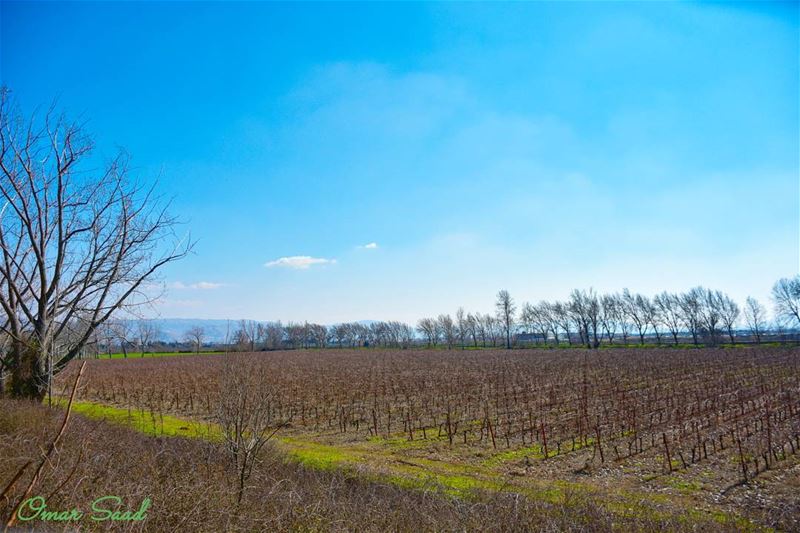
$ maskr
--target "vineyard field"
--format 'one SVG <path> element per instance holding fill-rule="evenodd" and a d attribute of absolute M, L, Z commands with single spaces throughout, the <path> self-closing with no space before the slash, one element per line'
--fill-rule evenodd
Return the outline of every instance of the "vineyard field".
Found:
<path fill-rule="evenodd" d="M 800 349 L 782 347 L 750 347 L 718 349 L 515 350 L 443 351 L 421 350 L 306 350 L 227 354 L 216 357 L 196 356 L 89 361 L 78 400 L 151 420 L 154 433 L 168 420 L 181 419 L 213 429 L 216 407 L 225 391 L 225 373 L 238 366 L 259 377 L 269 398 L 268 418 L 278 431 L 280 445 L 312 466 L 350 468 L 410 485 L 426 477 L 446 490 L 462 493 L 477 488 L 517 491 L 547 498 L 563 498 L 571 491 L 588 491 L 602 496 L 612 506 L 624 507 L 632 501 L 647 500 L 651 505 L 730 515 L 768 525 L 778 512 L 794 518 L 800 516 L 797 492 L 800 488 Z M 65 391 L 75 369 L 61 375 L 55 392 Z"/>

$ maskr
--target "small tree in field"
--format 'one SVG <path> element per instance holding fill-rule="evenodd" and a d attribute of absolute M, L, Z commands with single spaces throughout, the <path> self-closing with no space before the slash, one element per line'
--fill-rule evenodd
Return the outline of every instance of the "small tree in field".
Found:
<path fill-rule="evenodd" d="M 498 291 L 496 305 L 497 317 L 502 328 L 506 341 L 506 348 L 511 349 L 511 337 L 514 325 L 516 308 L 513 300 L 507 290 Z"/>
<path fill-rule="evenodd" d="M 148 302 L 154 297 L 146 290 L 162 267 L 188 254 L 191 242 L 175 238 L 176 219 L 167 214 L 166 205 L 157 198 L 152 187 L 144 187 L 130 175 L 127 157 L 122 152 L 99 171 L 93 169 L 98 162 L 89 160 L 94 145 L 78 123 L 71 123 L 51 110 L 40 120 L 25 118 L 13 108 L 7 88 L 0 88 L 0 280 L 1 329 L 12 341 L 0 364 L 9 370 L 11 395 L 41 400 L 49 388 L 53 376 L 79 355 L 101 325 L 107 322 L 117 310 Z"/>
<path fill-rule="evenodd" d="M 735 344 L 735 338 L 734 329 L 738 321 L 741 314 L 741 311 L 737 303 L 725 294 L 723 294 L 719 300 L 719 309 L 722 323 L 728 335 L 731 344 Z"/>
<path fill-rule="evenodd" d="M 225 447 L 234 465 L 236 476 L 236 497 L 237 505 L 241 503 L 246 487 L 247 482 L 259 460 L 259 454 L 280 428 L 287 424 L 289 420 L 273 420 L 270 409 L 275 400 L 273 390 L 268 381 L 265 366 L 252 361 L 241 360 L 233 361 L 227 360 L 220 383 L 221 393 L 216 405 L 215 418 L 221 429 Z"/>
<path fill-rule="evenodd" d="M 452 349 L 457 340 L 458 332 L 457 327 L 451 316 L 448 314 L 440 314 L 437 319 L 438 328 L 446 344 L 448 349 Z"/>
<path fill-rule="evenodd" d="M 753 297 L 747 297 L 744 313 L 745 320 L 751 335 L 756 338 L 756 342 L 760 344 L 762 336 L 767 327 L 766 315 L 766 311 L 762 305 Z"/>
<path fill-rule="evenodd" d="M 195 352 L 199 354 L 200 349 L 201 350 L 205 336 L 205 329 L 199 326 L 195 326 L 190 328 L 186 331 L 185 338 L 186 342 L 194 346 Z"/>
<path fill-rule="evenodd" d="M 159 329 L 155 322 L 151 320 L 141 319 L 137 322 L 136 335 L 140 350 L 141 357 L 143 357 L 147 348 L 155 341 L 156 341 L 159 335 Z"/>

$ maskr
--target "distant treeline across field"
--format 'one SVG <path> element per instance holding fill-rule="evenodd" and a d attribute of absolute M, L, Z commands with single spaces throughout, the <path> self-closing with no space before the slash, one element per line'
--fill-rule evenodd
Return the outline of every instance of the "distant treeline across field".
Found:
<path fill-rule="evenodd" d="M 179 341 L 164 341 L 157 320 L 112 320 L 99 329 L 92 343 L 87 344 L 83 356 L 101 356 L 127 357 L 129 353 L 224 351 L 250 351 L 326 347 L 396 347 L 427 346 L 433 348 L 463 348 L 547 346 L 559 347 L 578 346 L 593 348 L 638 344 L 708 346 L 739 343 L 796 342 L 800 336 L 800 277 L 778 279 L 772 290 L 772 315 L 756 298 L 748 297 L 742 307 L 724 292 L 698 287 L 679 293 L 663 292 L 652 297 L 624 290 L 613 294 L 599 294 L 592 290 L 573 290 L 567 300 L 517 304 L 507 290 L 498 292 L 494 313 L 472 313 L 460 308 L 454 313 L 422 318 L 414 325 L 396 321 L 371 321 L 342 323 L 328 326 L 314 323 L 239 321 L 228 322 L 224 338 L 220 339 L 200 323 L 184 320 L 187 328 Z"/>

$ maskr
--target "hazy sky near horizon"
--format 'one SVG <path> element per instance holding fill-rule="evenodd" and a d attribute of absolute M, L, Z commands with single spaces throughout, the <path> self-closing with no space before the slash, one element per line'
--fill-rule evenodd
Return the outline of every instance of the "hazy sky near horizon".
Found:
<path fill-rule="evenodd" d="M 773 281 L 800 271 L 799 15 L 797 3 L 403 3 L 381 4 L 297 3 L 1 3 L 0 74 L 25 111 L 57 99 L 60 108 L 86 122 L 104 158 L 125 146 L 138 173 L 155 179 L 198 241 L 193 255 L 163 272 L 168 292 L 153 312 L 168 317 L 306 320 L 326 323 L 364 319 L 408 320 L 458 309 L 491 311 L 496 291 L 507 288 L 518 302 L 567 297 L 572 288 L 639 291 L 684 290 L 699 284 L 725 290 L 740 301 L 750 294 L 766 303 Z"/>

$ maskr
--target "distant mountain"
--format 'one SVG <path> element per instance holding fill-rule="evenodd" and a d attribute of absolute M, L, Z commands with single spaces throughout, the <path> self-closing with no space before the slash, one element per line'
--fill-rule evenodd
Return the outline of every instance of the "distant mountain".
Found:
<path fill-rule="evenodd" d="M 205 342 L 224 342 L 227 336 L 231 336 L 238 326 L 239 320 L 211 319 L 173 318 L 160 318 L 151 320 L 158 326 L 160 340 L 171 342 L 183 341 L 186 333 L 190 329 L 196 327 L 202 327 L 205 334 Z"/>

